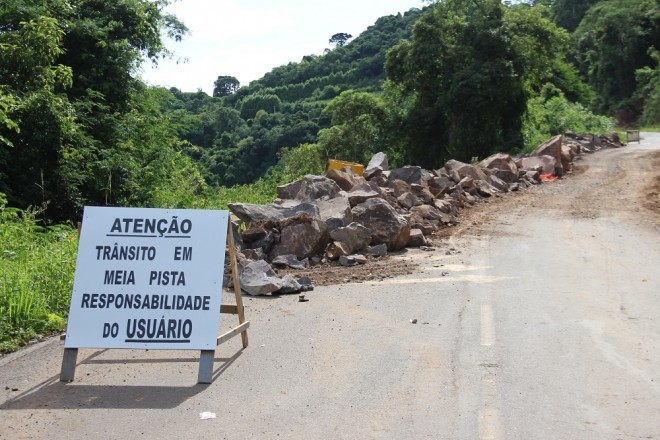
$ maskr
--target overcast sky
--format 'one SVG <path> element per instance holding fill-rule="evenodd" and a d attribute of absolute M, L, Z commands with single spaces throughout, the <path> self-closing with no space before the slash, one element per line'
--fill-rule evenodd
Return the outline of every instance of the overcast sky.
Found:
<path fill-rule="evenodd" d="M 141 76 L 148 84 L 179 88 L 186 92 L 194 92 L 201 89 L 211 95 L 214 81 L 221 75 L 235 76 L 243 86 L 259 78 L 273 68 L 291 62 L 299 62 L 304 55 L 321 55 L 326 48 L 333 47 L 328 41 L 333 34 L 344 32 L 356 37 L 380 17 L 423 7 L 422 0 L 217 0 L 180 0 L 169 7 L 168 11 L 175 14 L 192 32 L 180 43 L 171 41 L 166 45 L 179 57 L 188 59 L 185 63 L 174 60 L 161 60 L 157 68 L 152 68 L 151 62 L 145 62 Z"/>

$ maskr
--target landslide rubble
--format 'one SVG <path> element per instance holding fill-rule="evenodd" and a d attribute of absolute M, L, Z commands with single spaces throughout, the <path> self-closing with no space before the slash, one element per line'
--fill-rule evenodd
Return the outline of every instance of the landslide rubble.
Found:
<path fill-rule="evenodd" d="M 356 175 L 350 167 L 330 170 L 323 176 L 310 175 L 277 188 L 278 199 L 273 204 L 261 205 L 238 203 L 230 204 L 229 209 L 238 221 L 234 233 L 238 254 L 240 284 L 244 292 L 251 295 L 263 295 L 289 293 L 311 290 L 313 286 L 377 280 L 414 272 L 414 266 L 406 261 L 387 258 L 390 254 L 404 252 L 409 246 L 433 251 L 436 240 L 459 222 L 459 213 L 465 208 L 498 196 L 560 178 L 573 171 L 573 163 L 577 157 L 603 149 L 623 146 L 615 134 L 604 136 L 568 133 L 553 138 L 542 144 L 528 156 L 516 158 L 499 152 L 474 165 L 450 159 L 440 170 L 426 170 L 417 166 L 406 166 L 390 170 L 385 153 L 377 153 L 366 167 L 363 175 Z M 225 276 L 226 285 L 231 285 L 231 277 Z"/>

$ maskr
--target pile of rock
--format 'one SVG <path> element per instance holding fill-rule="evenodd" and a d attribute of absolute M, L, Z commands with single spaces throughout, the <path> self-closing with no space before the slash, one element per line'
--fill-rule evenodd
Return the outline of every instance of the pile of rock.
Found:
<path fill-rule="evenodd" d="M 368 164 L 362 177 L 355 174 L 350 168 L 329 171 L 325 176 L 306 175 L 303 179 L 278 187 L 278 201 L 268 205 L 259 205 L 238 203 L 229 205 L 231 212 L 243 222 L 245 229 L 241 231 L 238 245 L 240 249 L 241 287 L 249 294 L 285 293 L 312 289 L 309 279 L 297 280 L 292 277 L 278 278 L 269 264 L 302 268 L 327 260 L 336 260 L 345 265 L 366 264 L 369 257 L 381 258 L 389 251 L 428 245 L 428 237 L 439 229 L 456 224 L 459 209 L 496 194 L 519 190 L 542 182 L 550 176 L 556 178 L 571 170 L 576 156 L 610 146 L 621 146 L 618 138 L 568 134 L 565 138 L 559 135 L 546 142 L 528 156 L 516 160 L 507 154 L 494 154 L 476 165 L 450 160 L 441 169 L 429 171 L 414 165 L 389 170 L 387 156 L 383 153 L 376 154 Z"/>

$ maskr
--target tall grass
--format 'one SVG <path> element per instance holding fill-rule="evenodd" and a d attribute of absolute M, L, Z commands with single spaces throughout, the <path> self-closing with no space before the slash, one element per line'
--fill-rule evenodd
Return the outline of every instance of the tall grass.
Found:
<path fill-rule="evenodd" d="M 7 207 L 4 197 L 0 193 L 0 352 L 12 351 L 25 344 L 37 336 L 64 329 L 71 295 L 77 247 L 77 233 L 72 227 L 60 226 L 46 228 L 39 226 L 35 218 L 39 212 L 33 211 L 22 211 Z"/>

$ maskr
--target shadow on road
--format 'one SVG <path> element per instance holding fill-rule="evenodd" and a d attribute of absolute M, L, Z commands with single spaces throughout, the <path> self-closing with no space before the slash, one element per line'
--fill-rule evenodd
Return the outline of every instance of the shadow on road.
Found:
<path fill-rule="evenodd" d="M 59 375 L 56 375 L 22 393 L 0 405 L 0 410 L 41 409 L 126 409 L 168 409 L 175 408 L 192 397 L 208 388 L 210 384 L 196 384 L 192 386 L 143 386 L 121 385 L 82 385 L 75 382 L 67 383 L 59 381 Z M 108 360 L 100 359 L 94 359 L 107 350 L 103 350 L 78 363 L 78 366 L 85 364 L 135 364 L 190 363 L 191 359 L 112 359 Z M 240 350 L 229 358 L 214 358 L 215 367 L 213 374 L 214 381 L 239 358 L 244 350 Z M 181 380 L 177 378 L 172 382 L 177 382 Z M 168 380 L 165 376 L 163 382 Z"/>

